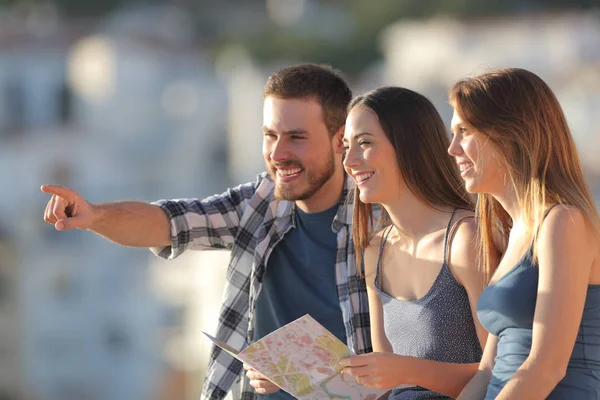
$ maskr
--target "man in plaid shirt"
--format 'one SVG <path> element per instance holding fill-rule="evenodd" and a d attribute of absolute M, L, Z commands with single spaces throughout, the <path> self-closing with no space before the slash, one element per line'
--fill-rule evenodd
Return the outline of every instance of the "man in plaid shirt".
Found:
<path fill-rule="evenodd" d="M 357 354 L 371 351 L 367 298 L 364 280 L 357 273 L 351 232 L 352 202 L 348 193 L 354 187 L 342 168 L 343 149 L 342 140 L 347 107 L 352 94 L 344 80 L 331 68 L 308 64 L 285 68 L 271 75 L 264 88 L 263 152 L 268 172 L 259 175 L 255 182 L 240 185 L 221 194 L 204 199 L 163 200 L 152 204 L 131 201 L 91 204 L 70 188 L 43 185 L 42 190 L 53 195 L 46 208 L 45 219 L 59 230 L 88 229 L 122 245 L 151 248 L 159 256 L 172 260 L 186 250 L 231 249 L 231 254 L 223 303 L 216 335 L 218 339 L 239 350 L 274 330 L 307 313 L 311 315 L 345 342 Z M 242 378 L 241 399 L 267 398 L 271 400 L 293 398 L 248 366 L 244 377 L 242 364 L 214 346 L 201 399 L 223 399 L 238 379 Z"/>

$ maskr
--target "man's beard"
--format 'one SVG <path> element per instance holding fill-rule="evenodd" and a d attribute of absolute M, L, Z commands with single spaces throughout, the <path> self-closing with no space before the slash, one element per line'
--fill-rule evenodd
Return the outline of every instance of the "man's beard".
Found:
<path fill-rule="evenodd" d="M 333 152 L 330 152 L 323 164 L 318 169 L 314 168 L 310 169 L 303 166 L 300 162 L 294 161 L 278 164 L 274 166 L 271 164 L 268 165 L 269 172 L 276 184 L 274 193 L 276 200 L 286 200 L 290 201 L 307 200 L 316 194 L 331 178 L 335 172 L 335 161 Z M 304 175 L 302 181 L 287 183 L 282 183 L 278 181 L 275 170 L 280 168 L 302 168 Z M 299 189 L 301 185 L 305 189 Z"/>

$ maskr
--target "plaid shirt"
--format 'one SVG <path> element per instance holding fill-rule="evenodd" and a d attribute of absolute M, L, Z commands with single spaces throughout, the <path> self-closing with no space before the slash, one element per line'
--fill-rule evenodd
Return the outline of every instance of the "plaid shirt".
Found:
<path fill-rule="evenodd" d="M 186 250 L 230 249 L 231 256 L 216 337 L 236 349 L 241 350 L 253 341 L 253 323 L 255 303 L 259 293 L 268 258 L 274 248 L 288 231 L 295 226 L 294 202 L 274 199 L 274 182 L 267 173 L 262 173 L 256 181 L 233 188 L 224 193 L 201 200 L 189 199 L 156 202 L 168 215 L 171 222 L 172 246 L 152 249 L 155 254 L 166 259 L 173 259 Z M 335 269 L 338 296 L 346 331 L 348 347 L 358 354 L 371 351 L 368 308 L 365 282 L 357 274 L 351 233 L 352 201 L 347 201 L 349 191 L 354 185 L 351 179 L 347 177 L 337 213 L 332 224 L 332 230 L 337 233 L 337 249 Z M 205 400 L 223 399 L 238 379 L 242 378 L 242 400 L 256 399 L 256 395 L 242 371 L 243 364 L 214 345 L 201 398 Z"/>

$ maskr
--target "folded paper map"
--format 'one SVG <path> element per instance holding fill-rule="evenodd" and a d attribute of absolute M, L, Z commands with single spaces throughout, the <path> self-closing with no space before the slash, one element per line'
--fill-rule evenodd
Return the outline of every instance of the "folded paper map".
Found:
<path fill-rule="evenodd" d="M 336 399 L 355 400 L 376 400 L 387 391 L 368 388 L 357 383 L 353 377 L 341 373 L 342 367 L 338 365 L 340 360 L 352 355 L 348 347 L 309 315 L 305 315 L 273 332 L 239 352 L 208 334 L 204 333 L 211 341 L 234 357 L 252 367 L 287 392 L 299 399 L 324 400 Z"/>

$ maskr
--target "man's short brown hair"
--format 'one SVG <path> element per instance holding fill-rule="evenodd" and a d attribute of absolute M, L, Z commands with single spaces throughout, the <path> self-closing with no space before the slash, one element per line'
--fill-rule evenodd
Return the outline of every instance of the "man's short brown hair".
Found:
<path fill-rule="evenodd" d="M 348 85 L 339 72 L 328 65 L 306 64 L 299 64 L 279 70 L 270 76 L 264 88 L 264 98 L 270 96 L 287 99 L 308 98 L 315 98 L 322 107 L 324 122 L 330 134 L 335 134 L 345 123 L 347 112 L 347 107 L 352 97 L 352 93 Z"/>

